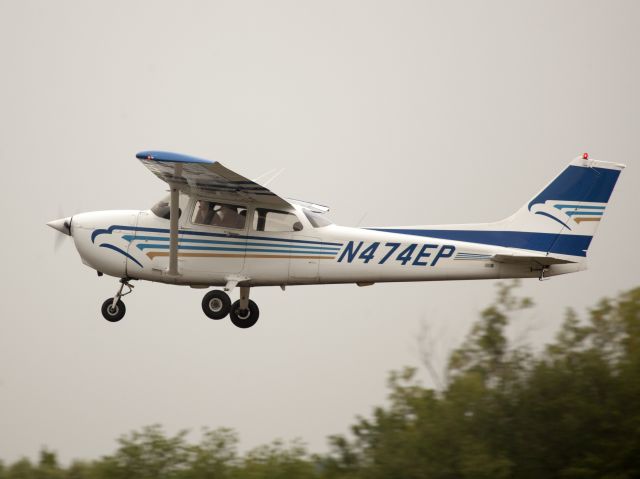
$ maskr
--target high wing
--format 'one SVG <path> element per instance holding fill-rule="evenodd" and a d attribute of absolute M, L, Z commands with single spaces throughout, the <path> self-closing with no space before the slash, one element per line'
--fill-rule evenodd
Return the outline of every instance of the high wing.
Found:
<path fill-rule="evenodd" d="M 234 197 L 245 202 L 258 202 L 280 208 L 291 208 L 291 203 L 263 186 L 228 169 L 218 162 L 175 153 L 160 151 L 143 151 L 135 155 L 143 164 L 160 179 L 189 195 L 225 196 L 225 198 Z"/>
<path fill-rule="evenodd" d="M 226 198 L 236 198 L 244 202 L 258 202 L 280 208 L 292 208 L 291 204 L 266 188 L 226 168 L 218 162 L 175 153 L 159 151 L 143 151 L 135 155 L 147 168 L 170 186 L 170 224 L 169 275 L 175 276 L 179 275 L 177 257 L 178 245 L 179 191 L 192 195 L 220 196 Z"/>

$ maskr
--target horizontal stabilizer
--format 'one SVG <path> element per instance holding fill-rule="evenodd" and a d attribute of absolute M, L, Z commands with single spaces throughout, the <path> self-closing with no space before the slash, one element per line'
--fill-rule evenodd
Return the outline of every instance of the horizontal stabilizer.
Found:
<path fill-rule="evenodd" d="M 565 264 L 574 263 L 576 262 L 550 256 L 528 255 L 519 255 L 497 254 L 492 256 L 492 260 L 500 263 L 517 264 L 534 264 L 542 266 L 549 266 L 555 264 Z"/>

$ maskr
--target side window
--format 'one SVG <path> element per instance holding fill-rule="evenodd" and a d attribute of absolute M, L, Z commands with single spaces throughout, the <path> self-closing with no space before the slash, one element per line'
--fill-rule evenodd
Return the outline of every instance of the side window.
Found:
<path fill-rule="evenodd" d="M 243 229 L 245 226 L 247 209 L 241 206 L 225 204 L 203 200 L 197 200 L 192 217 L 192 222 L 196 224 L 226 228 L 239 229 Z"/>
<path fill-rule="evenodd" d="M 285 232 L 300 231 L 303 227 L 296 216 L 293 214 L 288 212 L 257 208 L 253 218 L 253 229 L 257 231 Z"/>

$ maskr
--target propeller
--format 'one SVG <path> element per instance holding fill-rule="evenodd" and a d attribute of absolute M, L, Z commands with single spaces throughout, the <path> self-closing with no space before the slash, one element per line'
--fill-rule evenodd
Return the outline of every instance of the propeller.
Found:
<path fill-rule="evenodd" d="M 47 225 L 61 233 L 67 236 L 71 236 L 71 227 L 73 216 L 69 216 L 71 217 L 62 218 L 48 222 Z M 57 235 L 54 241 L 54 251 L 57 252 L 66 238 L 62 235 Z"/>

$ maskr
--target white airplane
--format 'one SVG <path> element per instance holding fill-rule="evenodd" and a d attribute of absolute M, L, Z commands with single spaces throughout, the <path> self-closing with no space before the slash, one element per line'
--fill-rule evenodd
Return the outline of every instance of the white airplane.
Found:
<path fill-rule="evenodd" d="M 324 215 L 329 208 L 317 204 L 285 198 L 213 161 L 162 151 L 144 151 L 136 155 L 149 170 L 169 185 L 170 195 L 148 210 L 102 211 L 84 213 L 52 221 L 47 225 L 72 237 L 83 263 L 99 273 L 121 278 L 116 295 L 103 302 L 102 313 L 107 321 L 118 322 L 126 313 L 121 298 L 132 291 L 131 280 L 144 280 L 202 288 L 224 287 L 207 293 L 202 300 L 203 311 L 211 319 L 221 319 L 228 315 L 235 326 L 245 328 L 253 326 L 259 318 L 259 308 L 249 297 L 251 287 L 349 283 L 366 286 L 382 282 L 512 278 L 544 278 L 585 270 L 587 251 L 624 165 L 590 159 L 587 154 L 577 158 L 539 193 L 507 219 L 491 223 L 426 226 L 401 226 L 358 228 L 334 225 Z M 238 286 L 240 299 L 232 303 L 228 294 Z"/>

